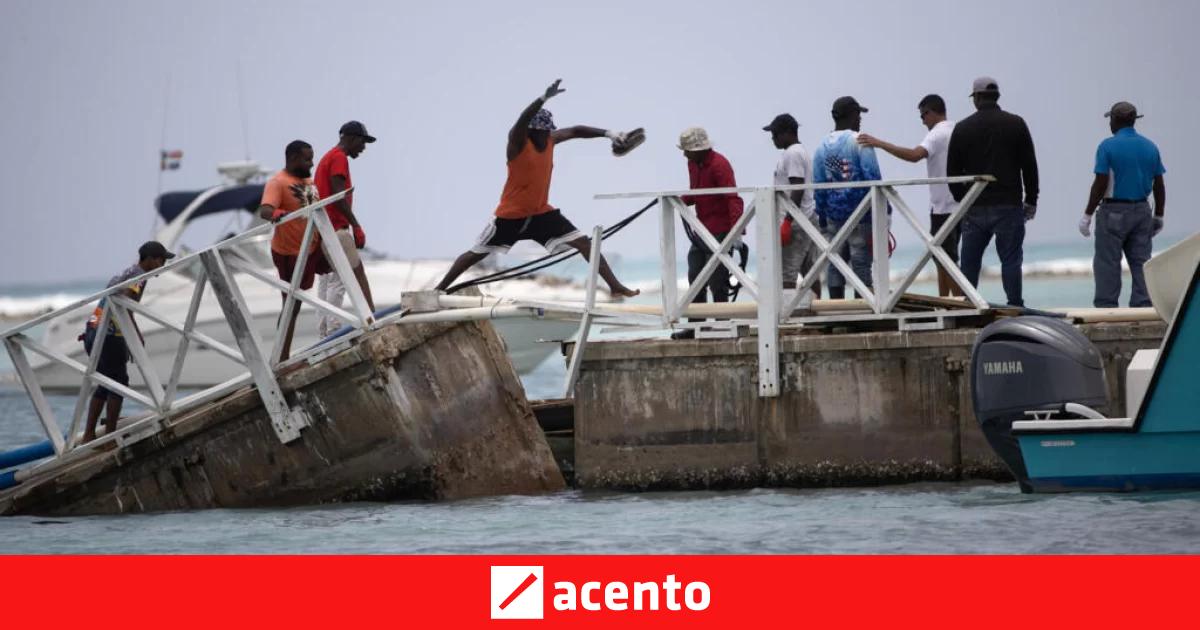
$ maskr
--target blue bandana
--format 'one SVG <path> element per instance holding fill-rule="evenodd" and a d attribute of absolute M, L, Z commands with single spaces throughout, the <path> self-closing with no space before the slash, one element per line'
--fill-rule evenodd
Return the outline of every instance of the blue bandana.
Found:
<path fill-rule="evenodd" d="M 531 120 L 529 126 L 530 129 L 552 131 L 556 129 L 551 112 L 547 109 L 542 108 L 536 113 Z"/>

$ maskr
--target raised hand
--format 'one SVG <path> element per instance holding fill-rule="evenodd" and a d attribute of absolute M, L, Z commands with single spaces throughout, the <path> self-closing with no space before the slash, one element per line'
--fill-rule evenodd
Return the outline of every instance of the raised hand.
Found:
<path fill-rule="evenodd" d="M 565 90 L 558 87 L 563 79 L 556 79 L 550 86 L 546 88 L 545 92 L 542 98 L 546 101 L 566 91 Z"/>

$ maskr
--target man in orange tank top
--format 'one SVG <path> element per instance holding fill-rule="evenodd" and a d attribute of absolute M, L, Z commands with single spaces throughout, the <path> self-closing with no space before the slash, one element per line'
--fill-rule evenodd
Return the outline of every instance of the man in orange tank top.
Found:
<path fill-rule="evenodd" d="M 555 81 L 544 93 L 523 110 L 508 135 L 507 152 L 508 176 L 495 215 L 472 248 L 458 257 L 435 289 L 445 291 L 459 275 L 494 252 L 506 252 L 519 240 L 535 240 L 552 252 L 570 247 L 576 249 L 586 258 L 590 256 L 591 241 L 577 229 L 560 211 L 549 204 L 548 197 L 553 166 L 553 153 L 556 145 L 572 139 L 606 137 L 614 140 L 614 154 L 630 135 L 587 126 L 578 126 L 556 129 L 550 112 L 543 108 L 544 102 L 566 90 L 558 88 L 562 79 Z M 601 256 L 600 273 L 613 297 L 631 297 L 638 294 L 618 281 L 605 259 Z"/>

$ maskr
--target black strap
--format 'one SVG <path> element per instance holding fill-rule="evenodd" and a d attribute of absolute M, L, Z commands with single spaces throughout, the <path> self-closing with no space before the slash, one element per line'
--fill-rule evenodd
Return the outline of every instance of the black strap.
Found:
<path fill-rule="evenodd" d="M 451 294 L 468 287 L 477 286 L 499 281 L 513 279 L 525 276 L 565 261 L 579 254 L 578 250 L 573 250 L 566 252 L 552 253 L 537 259 L 506 269 L 456 284 L 447 289 L 447 294 Z M 604 240 L 618 232 L 659 202 L 655 199 L 614 225 L 604 230 L 600 239 Z"/>

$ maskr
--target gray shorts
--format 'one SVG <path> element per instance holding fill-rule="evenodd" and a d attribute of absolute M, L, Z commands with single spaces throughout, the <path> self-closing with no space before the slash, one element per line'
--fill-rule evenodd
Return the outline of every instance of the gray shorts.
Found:
<path fill-rule="evenodd" d="M 782 278 L 784 282 L 795 282 L 800 274 L 805 274 L 811 269 L 816 257 L 816 246 L 806 232 L 793 221 L 792 226 L 791 239 L 790 243 L 782 248 L 781 255 Z"/>

